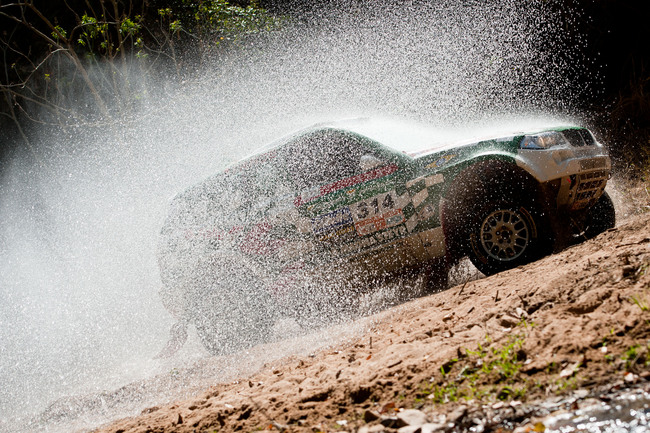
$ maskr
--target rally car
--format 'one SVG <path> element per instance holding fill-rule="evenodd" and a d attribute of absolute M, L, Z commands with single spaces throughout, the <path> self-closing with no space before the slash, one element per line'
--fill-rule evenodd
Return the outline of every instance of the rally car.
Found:
<path fill-rule="evenodd" d="M 573 126 L 510 133 L 492 137 L 442 144 L 424 130 L 368 119 L 357 119 L 313 126 L 275 142 L 175 197 L 161 232 L 158 255 L 163 288 L 161 292 L 164 305 L 179 319 L 166 352 L 172 352 L 182 344 L 188 324 L 194 324 L 205 347 L 213 354 L 225 353 L 263 341 L 279 312 L 314 318 L 305 313 L 333 303 L 337 309 L 353 304 L 360 287 L 370 287 L 369 278 L 416 270 L 427 274 L 431 287 L 443 288 L 449 268 L 466 256 L 486 276 L 525 264 L 579 240 L 594 236 L 615 225 L 615 208 L 605 190 L 612 166 L 604 146 L 585 128 Z M 356 280 L 356 285 L 322 283 L 325 276 L 338 282 Z"/>

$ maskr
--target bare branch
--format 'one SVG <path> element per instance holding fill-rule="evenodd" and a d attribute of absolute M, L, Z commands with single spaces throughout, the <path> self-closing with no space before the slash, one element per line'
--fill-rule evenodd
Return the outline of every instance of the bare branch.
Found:
<path fill-rule="evenodd" d="M 44 162 L 38 155 L 32 145 L 28 137 L 27 137 L 15 112 L 13 103 L 15 102 L 11 96 L 10 92 L 6 90 L 2 90 L 10 112 L 10 116 L 14 122 L 21 137 L 25 143 L 30 152 L 36 161 L 43 166 L 47 166 Z"/>
<path fill-rule="evenodd" d="M 52 46 L 62 50 L 73 63 L 91 92 L 100 110 L 104 116 L 110 117 L 108 109 L 105 103 L 99 94 L 93 82 L 89 76 L 87 71 L 72 48 L 70 39 L 61 33 L 58 28 L 51 23 L 32 2 L 27 3 L 16 3 L 13 5 L 19 5 L 22 15 L 22 19 L 2 13 L 13 20 L 23 25 L 40 37 Z M 68 46 L 65 47 L 41 31 L 29 22 L 24 15 L 25 7 L 29 8 L 33 12 L 37 15 L 46 26 L 62 41 Z"/>

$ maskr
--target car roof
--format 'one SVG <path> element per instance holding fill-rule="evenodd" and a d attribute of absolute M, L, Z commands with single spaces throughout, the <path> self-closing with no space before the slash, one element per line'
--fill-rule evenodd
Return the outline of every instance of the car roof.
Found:
<path fill-rule="evenodd" d="M 429 124 L 394 118 L 354 118 L 316 125 L 323 127 L 327 126 L 350 131 L 367 137 L 395 150 L 413 157 L 419 157 L 453 148 L 469 145 L 488 140 L 509 141 L 517 137 L 553 130 L 560 131 L 579 127 L 570 124 L 558 125 L 549 125 L 548 121 L 532 119 L 525 121 L 498 122 L 481 126 L 451 128 L 447 127 L 436 127 Z"/>
<path fill-rule="evenodd" d="M 497 133 L 468 135 L 466 130 L 456 130 L 449 128 L 438 128 L 427 124 L 397 119 L 383 118 L 358 118 L 338 121 L 323 125 L 342 129 L 366 136 L 396 151 L 415 157 L 464 145 L 472 144 L 481 141 L 506 136 L 513 136 L 513 133 Z"/>
<path fill-rule="evenodd" d="M 264 153 L 288 143 L 295 138 L 328 129 L 337 130 L 357 134 L 371 139 L 395 151 L 410 155 L 428 149 L 434 148 L 453 147 L 450 143 L 454 135 L 444 130 L 434 128 L 428 125 L 392 119 L 363 117 L 316 123 L 279 138 L 257 150 L 251 157 Z"/>
<path fill-rule="evenodd" d="M 518 125 L 517 123 L 473 128 L 443 128 L 424 123 L 401 119 L 380 117 L 357 117 L 326 122 L 316 123 L 275 140 L 259 149 L 248 157 L 253 157 L 279 147 L 295 138 L 325 129 L 333 129 L 355 133 L 369 138 L 395 151 L 414 157 L 421 157 L 429 154 L 476 143 L 482 141 L 500 139 L 509 140 L 515 137 L 551 130 L 560 130 L 576 127 L 571 125 L 561 126 L 543 126 L 537 122 Z"/>

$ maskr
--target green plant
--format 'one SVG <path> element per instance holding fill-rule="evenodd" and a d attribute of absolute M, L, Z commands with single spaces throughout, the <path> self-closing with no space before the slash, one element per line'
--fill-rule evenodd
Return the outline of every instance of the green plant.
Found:
<path fill-rule="evenodd" d="M 640 308 L 642 312 L 648 311 L 649 307 L 647 301 L 646 301 L 644 296 L 640 295 L 639 296 L 633 295 L 630 298 L 632 302 Z"/>
<path fill-rule="evenodd" d="M 500 400 L 507 400 L 520 399 L 525 396 L 527 391 L 525 387 L 519 387 L 503 386 L 496 394 L 496 398 Z"/>
<path fill-rule="evenodd" d="M 621 359 L 625 362 L 625 368 L 628 372 L 633 364 L 634 364 L 639 356 L 640 345 L 636 344 L 631 346 L 621 355 Z"/>
<path fill-rule="evenodd" d="M 519 384 L 518 377 L 519 372 L 525 360 L 525 355 L 522 349 L 526 334 L 522 332 L 510 335 L 504 344 L 496 345 L 488 334 L 485 338 L 485 344 L 477 343 L 476 350 L 465 349 L 463 356 L 449 360 L 440 367 L 440 377 L 437 381 L 433 378 L 421 387 L 415 402 L 421 404 L 424 399 L 430 400 L 435 403 L 444 403 L 457 401 L 461 399 L 473 399 L 482 400 L 488 398 L 507 400 L 523 398 L 527 391 L 527 386 Z M 533 324 L 522 320 L 518 326 L 521 330 L 528 330 Z M 499 384 L 495 388 L 492 384 Z"/>
<path fill-rule="evenodd" d="M 556 392 L 559 393 L 563 392 L 568 389 L 574 390 L 578 388 L 578 378 L 574 376 L 569 377 L 565 378 L 556 381 Z"/>

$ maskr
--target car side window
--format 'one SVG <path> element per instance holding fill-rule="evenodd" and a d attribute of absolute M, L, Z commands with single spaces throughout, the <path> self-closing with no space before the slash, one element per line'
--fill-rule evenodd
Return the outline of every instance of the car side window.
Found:
<path fill-rule="evenodd" d="M 371 154 L 361 141 L 360 137 L 334 130 L 324 129 L 298 138 L 287 147 L 286 161 L 287 169 L 298 190 L 303 190 L 325 185 L 360 174 L 372 167 L 381 166 L 381 160 L 376 156 Z"/>

